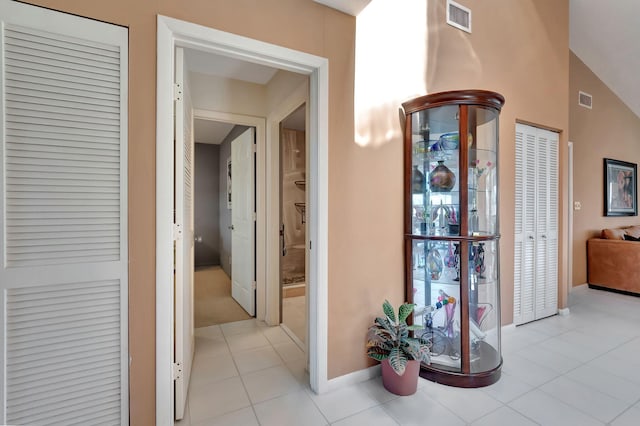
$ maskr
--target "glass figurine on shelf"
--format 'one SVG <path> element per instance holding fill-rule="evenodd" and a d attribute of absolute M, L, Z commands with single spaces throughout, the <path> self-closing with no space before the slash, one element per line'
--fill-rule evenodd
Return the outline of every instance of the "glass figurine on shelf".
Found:
<path fill-rule="evenodd" d="M 475 244 L 472 245 L 471 256 L 471 261 L 475 272 L 478 276 L 478 278 L 485 279 L 484 273 L 485 271 L 485 261 L 484 257 L 485 253 L 484 248 L 484 243 L 478 243 L 477 245 Z"/>
<path fill-rule="evenodd" d="M 431 214 L 431 218 L 433 225 L 436 234 L 444 235 L 449 222 L 450 214 L 450 207 L 443 204 L 443 202 L 441 199 L 440 205 L 433 208 Z"/>
<path fill-rule="evenodd" d="M 454 250 L 454 243 L 449 242 L 447 252 L 444 258 L 444 264 L 447 268 L 447 275 L 450 277 L 456 277 L 457 275 L 458 258 Z M 457 248 L 457 243 L 456 246 Z"/>
<path fill-rule="evenodd" d="M 439 280 L 443 270 L 443 263 L 442 258 L 438 250 L 434 246 L 428 252 L 426 261 L 430 274 L 432 280 Z"/>
<path fill-rule="evenodd" d="M 476 209 L 474 208 L 470 210 L 469 224 L 469 228 L 472 233 L 477 233 L 479 230 L 479 217 Z"/>
<path fill-rule="evenodd" d="M 459 225 L 457 217 L 457 214 L 454 206 L 450 206 L 450 211 L 448 217 L 448 230 L 450 235 L 458 235 L 459 233 Z"/>
<path fill-rule="evenodd" d="M 453 281 L 460 281 L 460 246 L 459 244 L 455 244 L 455 249 L 454 253 L 455 257 L 455 266 L 456 276 Z"/>

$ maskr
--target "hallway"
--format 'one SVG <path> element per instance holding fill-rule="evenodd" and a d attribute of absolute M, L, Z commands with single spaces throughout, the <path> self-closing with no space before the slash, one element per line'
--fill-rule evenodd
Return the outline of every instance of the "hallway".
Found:
<path fill-rule="evenodd" d="M 251 320 L 197 329 L 196 355 L 189 394 L 187 419 L 177 423 L 181 426 L 230 425 L 286 426 L 291 425 L 335 425 L 348 426 L 371 425 L 513 425 L 599 425 L 626 426 L 636 425 L 640 416 L 640 319 L 640 298 L 589 289 L 582 285 L 571 293 L 570 317 L 555 316 L 522 326 L 503 328 L 503 376 L 495 385 L 479 389 L 460 389 L 420 380 L 418 393 L 408 397 L 397 397 L 383 389 L 380 377 L 321 395 L 311 393 L 304 367 L 304 354 L 279 327 L 269 327 L 259 321 Z"/>
<path fill-rule="evenodd" d="M 194 272 L 194 328 L 199 328 L 219 324 L 250 319 L 252 317 L 232 298 L 231 291 L 231 280 L 220 266 L 210 266 L 204 267 L 196 268 Z"/>

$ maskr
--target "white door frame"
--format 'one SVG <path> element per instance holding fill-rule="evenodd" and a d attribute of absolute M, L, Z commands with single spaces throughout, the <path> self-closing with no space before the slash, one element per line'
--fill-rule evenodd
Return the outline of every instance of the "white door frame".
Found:
<path fill-rule="evenodd" d="M 173 391 L 172 368 L 173 338 L 173 171 L 174 152 L 173 147 L 174 51 L 176 45 L 205 51 L 310 76 L 310 119 L 309 128 L 310 142 L 309 187 L 310 209 L 308 213 L 309 227 L 309 239 L 312 244 L 308 287 L 309 293 L 309 367 L 311 389 L 320 394 L 327 390 L 328 326 L 328 131 L 328 59 L 164 16 L 158 15 L 157 24 L 157 93 L 156 142 L 156 425 L 173 425 Z"/>

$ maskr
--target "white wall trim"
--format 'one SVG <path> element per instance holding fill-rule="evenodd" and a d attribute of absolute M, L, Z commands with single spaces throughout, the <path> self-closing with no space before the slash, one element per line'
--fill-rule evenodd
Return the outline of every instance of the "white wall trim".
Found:
<path fill-rule="evenodd" d="M 567 248 L 568 252 L 567 261 L 567 272 L 568 280 L 566 288 L 566 298 L 567 314 L 571 296 L 571 290 L 573 286 L 573 258 L 574 254 L 573 245 L 574 205 L 574 193 L 573 189 L 574 179 L 574 155 L 573 142 L 569 141 L 568 144 L 568 152 L 567 159 L 568 163 L 567 167 L 568 173 L 568 203 L 567 207 L 568 211 L 567 238 Z"/>
<path fill-rule="evenodd" d="M 327 393 L 341 388 L 370 380 L 381 375 L 381 367 L 379 363 L 377 365 L 340 376 L 329 380 L 327 384 Z"/>
<path fill-rule="evenodd" d="M 280 255 L 281 251 L 279 231 L 280 219 L 280 123 L 300 106 L 309 100 L 309 82 L 304 82 L 297 88 L 267 116 L 267 162 L 269 166 L 267 178 L 267 186 L 269 193 L 273 195 L 267 200 L 267 268 L 266 311 L 265 321 L 270 325 L 278 325 L 280 317 Z M 308 241 L 306 241 L 306 248 L 308 251 Z M 277 197 L 272 196 L 277 193 Z"/>
<path fill-rule="evenodd" d="M 559 317 L 560 316 L 561 316 L 565 317 L 570 315 L 570 308 L 566 307 L 568 308 L 562 308 L 558 310 Z"/>
<path fill-rule="evenodd" d="M 309 279 L 309 310 L 310 380 L 311 388 L 318 394 L 328 389 L 327 373 L 328 353 L 327 331 L 328 327 L 328 159 L 328 102 L 329 96 L 328 59 L 175 19 L 158 15 L 157 24 L 157 99 L 156 134 L 156 425 L 173 425 L 173 383 L 171 377 L 171 368 L 173 345 L 173 270 L 172 212 L 173 206 L 173 80 L 174 46 L 193 48 L 303 74 L 310 75 L 310 121 L 309 126 L 310 142 L 310 185 L 309 238 L 312 244 Z"/>
<path fill-rule="evenodd" d="M 514 323 L 509 323 L 511 324 L 503 325 L 501 328 L 501 333 L 507 332 L 511 332 L 515 330 L 516 328 L 516 324 Z"/>
<path fill-rule="evenodd" d="M 255 127 L 256 131 L 256 211 L 257 218 L 256 225 L 256 310 L 256 319 L 265 320 L 267 304 L 266 297 L 267 291 L 266 270 L 267 266 L 266 259 L 267 252 L 266 239 L 266 213 L 267 187 L 265 180 L 268 168 L 265 161 L 266 145 L 266 118 L 238 114 L 198 109 L 193 110 L 194 119 L 210 120 L 246 126 Z"/>

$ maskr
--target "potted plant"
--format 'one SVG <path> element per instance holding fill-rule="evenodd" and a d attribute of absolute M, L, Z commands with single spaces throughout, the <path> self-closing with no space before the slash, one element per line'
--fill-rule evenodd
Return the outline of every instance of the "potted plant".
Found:
<path fill-rule="evenodd" d="M 416 392 L 419 372 L 421 362 L 430 363 L 430 353 L 427 343 L 417 338 L 413 338 L 409 336 L 410 331 L 421 329 L 419 325 L 408 326 L 406 321 L 416 305 L 406 303 L 399 307 L 397 318 L 393 307 L 386 299 L 383 305 L 384 316 L 376 318 L 373 325 L 368 330 L 366 347 L 368 356 L 381 362 L 383 384 L 386 389 L 397 395 L 410 395 Z"/>

